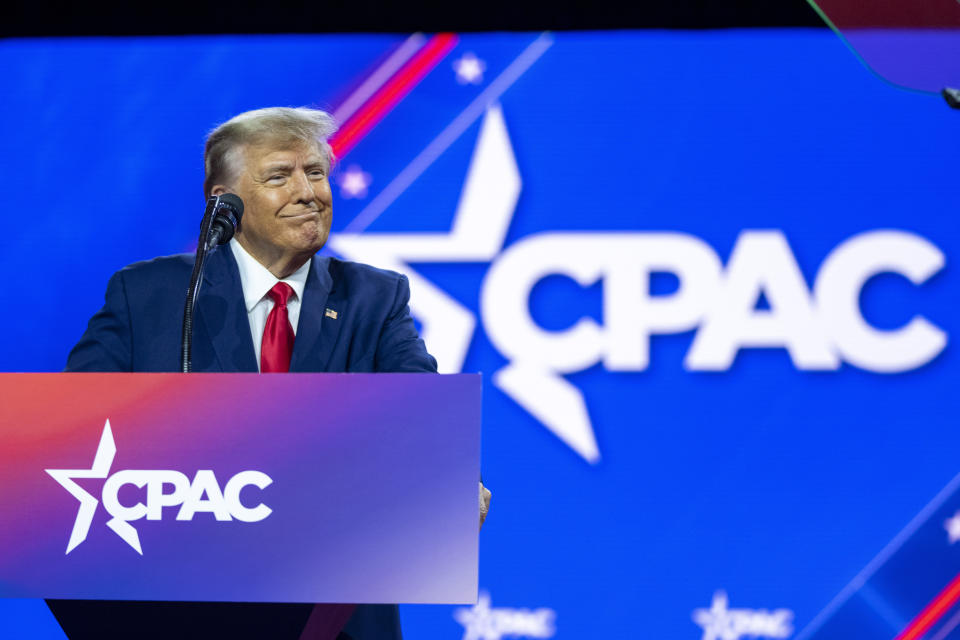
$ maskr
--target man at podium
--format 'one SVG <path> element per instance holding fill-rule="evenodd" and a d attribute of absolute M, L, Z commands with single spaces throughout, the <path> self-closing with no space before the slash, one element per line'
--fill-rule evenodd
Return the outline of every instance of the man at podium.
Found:
<path fill-rule="evenodd" d="M 205 149 L 205 196 L 233 193 L 242 199 L 245 213 L 234 238 L 208 258 L 194 324 L 192 370 L 199 372 L 437 372 L 436 363 L 419 336 L 408 309 L 409 289 L 405 275 L 315 254 L 325 245 L 332 221 L 331 150 L 327 140 L 336 128 L 332 117 L 319 109 L 277 107 L 242 112 L 209 133 Z M 393 605 L 334 605 L 72 601 L 50 601 L 51 608 L 69 637 L 129 637 L 133 628 L 137 637 L 306 638 L 311 628 L 342 626 L 340 640 L 391 640 L 401 638 L 397 608 Z M 114 274 L 108 284 L 103 308 L 96 313 L 67 360 L 67 371 L 179 372 L 180 368 L 181 312 L 193 265 L 193 255 L 176 255 L 133 264 Z M 481 487 L 481 512 L 485 515 L 490 493 Z"/>

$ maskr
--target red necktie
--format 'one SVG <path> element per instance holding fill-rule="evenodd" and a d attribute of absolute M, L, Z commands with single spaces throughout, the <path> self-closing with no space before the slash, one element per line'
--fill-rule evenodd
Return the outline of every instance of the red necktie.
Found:
<path fill-rule="evenodd" d="M 274 306 L 267 318 L 261 345 L 261 373 L 288 372 L 293 350 L 295 335 L 288 316 L 287 303 L 294 292 L 291 286 L 283 282 L 278 282 L 268 293 L 274 302 Z"/>

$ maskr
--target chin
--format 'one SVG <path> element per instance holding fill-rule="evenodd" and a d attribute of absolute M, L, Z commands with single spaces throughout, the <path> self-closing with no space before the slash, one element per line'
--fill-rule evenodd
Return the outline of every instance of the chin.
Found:
<path fill-rule="evenodd" d="M 299 234 L 295 241 L 290 244 L 296 247 L 299 251 L 315 253 L 321 249 L 326 243 L 328 236 L 328 230 L 319 230 L 315 232 L 307 232 Z"/>

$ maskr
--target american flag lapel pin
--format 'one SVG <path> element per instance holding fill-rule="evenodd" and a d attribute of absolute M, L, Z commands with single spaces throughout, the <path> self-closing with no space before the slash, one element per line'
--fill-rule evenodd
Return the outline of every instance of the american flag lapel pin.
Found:
<path fill-rule="evenodd" d="M 335 320 L 338 316 L 337 311 L 334 310 L 329 308 L 326 308 L 325 312 L 325 316 L 327 317 Z"/>

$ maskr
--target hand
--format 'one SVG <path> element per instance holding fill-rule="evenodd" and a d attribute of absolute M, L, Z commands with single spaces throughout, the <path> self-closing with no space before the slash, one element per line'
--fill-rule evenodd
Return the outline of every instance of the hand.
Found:
<path fill-rule="evenodd" d="M 485 488 L 481 481 L 479 485 L 479 523 L 481 528 L 488 514 L 491 497 L 491 492 Z"/>

